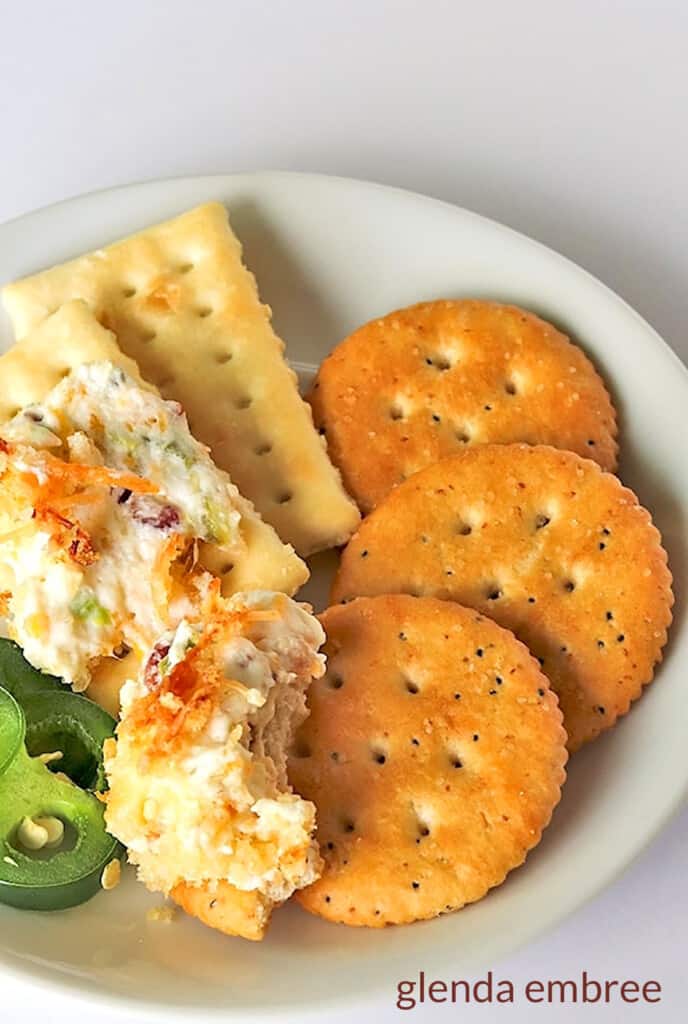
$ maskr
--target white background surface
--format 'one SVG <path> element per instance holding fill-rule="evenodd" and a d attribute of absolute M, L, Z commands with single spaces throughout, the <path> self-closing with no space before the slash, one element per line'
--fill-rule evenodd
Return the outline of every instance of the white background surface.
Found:
<path fill-rule="evenodd" d="M 313 170 L 378 180 L 439 196 L 508 223 L 571 257 L 625 296 L 688 361 L 686 329 L 688 136 L 686 132 L 688 8 L 678 0 L 546 2 L 403 0 L 234 0 L 79 2 L 0 2 L 0 220 L 69 195 L 143 178 L 264 168 Z M 522 989 L 528 978 L 575 978 L 583 968 L 598 977 L 660 980 L 664 1001 L 657 1006 L 552 1008 L 543 1006 L 417 1007 L 410 1020 L 553 1021 L 681 1021 L 688 1015 L 688 974 L 686 970 L 688 813 L 684 812 L 623 879 L 557 930 L 493 969 Z M 68 1000 L 1 978 L 2 1021 L 65 1024 L 84 1011 Z M 390 998 L 361 1006 L 355 1017 L 361 1024 L 401 1019 Z M 642 751 L 649 772 L 662 750 Z M 99 1024 L 119 1019 L 97 1010 Z M 356 979 L 342 976 L 342 986 L 355 987 Z"/>

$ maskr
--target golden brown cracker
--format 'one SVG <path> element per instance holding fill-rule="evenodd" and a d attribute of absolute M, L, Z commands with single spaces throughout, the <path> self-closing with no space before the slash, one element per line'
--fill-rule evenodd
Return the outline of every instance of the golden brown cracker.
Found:
<path fill-rule="evenodd" d="M 325 444 L 313 426 L 310 408 L 299 396 L 296 377 L 283 358 L 284 345 L 271 328 L 269 309 L 260 302 L 254 277 L 242 263 L 241 245 L 229 227 L 225 207 L 211 202 L 125 240 L 5 287 L 2 295 L 19 339 L 57 307 L 71 298 L 83 298 L 103 324 L 113 329 L 124 352 L 137 361 L 145 378 L 157 385 L 165 397 L 179 400 L 187 411 L 193 434 L 212 449 L 214 458 L 277 533 L 304 555 L 345 542 L 359 523 L 358 510 L 343 490 L 338 472 L 328 460 Z"/>
<path fill-rule="evenodd" d="M 334 602 L 365 594 L 403 592 L 437 596 L 476 608 L 514 632 L 540 660 L 560 701 L 572 751 L 614 724 L 640 695 L 661 657 L 671 619 L 671 577 L 658 531 L 633 493 L 591 461 L 546 446 L 477 446 L 422 471 L 394 490 L 363 524 L 344 553 L 332 596 Z"/>
<path fill-rule="evenodd" d="M 601 378 L 583 351 L 552 325 L 522 309 L 493 302 L 464 299 L 420 303 L 368 323 L 342 342 L 322 364 L 310 397 L 316 425 L 326 436 L 331 457 L 341 470 L 345 484 L 364 512 L 370 511 L 393 487 L 416 471 L 475 444 L 522 442 L 552 445 L 594 459 L 607 471 L 616 468 L 616 413 Z"/>
<path fill-rule="evenodd" d="M 156 390 L 141 378 L 136 362 L 123 354 L 113 333 L 102 326 L 84 302 L 76 300 L 67 303 L 41 322 L 0 358 L 0 422 L 11 417 L 22 407 L 40 402 L 65 374 L 86 362 L 109 361 L 119 366 L 145 388 Z M 308 579 L 308 569 L 291 547 L 283 543 L 270 525 L 262 521 L 248 500 L 239 495 L 238 507 L 242 517 L 238 527 L 245 548 L 239 557 L 220 545 L 202 544 L 200 550 L 200 561 L 223 580 L 223 590 L 226 594 L 253 589 L 273 589 L 292 594 Z"/>
<path fill-rule="evenodd" d="M 260 893 L 253 891 L 241 891 L 226 882 L 220 882 L 213 886 L 194 886 L 183 883 L 176 886 L 171 893 L 171 898 L 189 914 L 197 918 L 206 925 L 231 936 L 237 936 L 254 941 L 260 941 L 265 935 L 272 911 L 272 904 Z"/>
<path fill-rule="evenodd" d="M 529 651 L 510 633 L 473 610 L 434 599 L 397 595 L 363 599 L 327 610 L 320 618 L 327 633 L 328 674 L 310 689 L 311 716 L 300 730 L 289 769 L 295 789 L 317 804 L 319 844 L 326 864 L 321 879 L 297 895 L 308 910 L 332 920 L 352 925 L 380 926 L 429 918 L 479 899 L 525 859 L 527 852 L 537 844 L 557 802 L 565 776 L 566 738 L 556 697 Z"/>

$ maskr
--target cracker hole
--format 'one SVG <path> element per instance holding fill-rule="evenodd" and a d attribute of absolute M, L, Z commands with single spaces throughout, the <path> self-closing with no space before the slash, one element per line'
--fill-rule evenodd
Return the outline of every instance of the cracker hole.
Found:
<path fill-rule="evenodd" d="M 535 521 L 535 527 L 536 531 L 542 529 L 547 526 L 551 522 L 551 518 L 543 513 L 541 513 L 536 516 Z"/>
<path fill-rule="evenodd" d="M 515 384 L 513 381 L 507 380 L 504 386 L 505 393 L 511 396 L 515 395 L 517 393 L 517 389 Z"/>
<path fill-rule="evenodd" d="M 131 298 L 135 296 L 137 290 L 134 286 L 129 286 L 122 289 L 122 296 L 125 298 Z"/>
<path fill-rule="evenodd" d="M 254 451 L 257 456 L 264 456 L 270 453 L 273 448 L 272 444 L 268 442 L 264 442 L 256 447 Z"/>
<path fill-rule="evenodd" d="M 304 740 L 297 740 L 292 749 L 292 755 L 294 758 L 303 759 L 310 758 L 312 754 L 311 748 L 309 746 Z"/>
<path fill-rule="evenodd" d="M 597 642 L 597 645 L 598 649 L 601 649 L 605 647 L 605 644 L 603 640 L 599 639 Z"/>
<path fill-rule="evenodd" d="M 613 615 L 612 611 L 608 610 L 607 612 L 606 610 L 606 619 L 607 621 L 611 621 L 613 619 Z"/>
<path fill-rule="evenodd" d="M 568 593 L 572 593 L 576 588 L 575 582 L 569 579 L 564 581 L 563 586 L 564 591 Z"/>
<path fill-rule="evenodd" d="M 240 410 L 245 410 L 249 408 L 252 404 L 252 398 L 248 396 L 241 396 L 235 400 L 235 407 Z"/>
<path fill-rule="evenodd" d="M 230 573 L 234 568 L 234 563 L 226 562 L 220 566 L 220 575 L 224 576 Z"/>
<path fill-rule="evenodd" d="M 155 331 L 144 331 L 141 336 L 143 342 L 147 344 L 151 343 L 155 339 L 157 335 Z"/>
<path fill-rule="evenodd" d="M 379 748 L 371 748 L 371 757 L 375 763 L 381 766 L 385 764 L 387 760 L 387 755 L 384 751 Z"/>
<path fill-rule="evenodd" d="M 619 634 L 616 639 L 618 643 L 623 643 L 625 639 L 625 635 L 623 634 Z"/>
<path fill-rule="evenodd" d="M 233 353 L 229 351 L 225 351 L 216 353 L 215 359 L 218 364 L 223 365 L 229 362 L 233 359 Z"/>
<path fill-rule="evenodd" d="M 503 593 L 500 587 L 496 584 L 492 584 L 492 585 L 488 587 L 486 595 L 488 600 L 493 601 L 500 599 L 502 597 Z"/>
<path fill-rule="evenodd" d="M 412 881 L 411 885 L 414 890 L 418 890 L 420 887 L 420 883 L 416 881 Z"/>
<path fill-rule="evenodd" d="M 332 751 L 330 755 L 331 760 L 335 763 L 340 763 L 341 760 L 339 752 L 335 751 Z"/>
<path fill-rule="evenodd" d="M 463 767 L 463 763 L 460 757 L 452 753 L 449 756 L 449 762 L 452 768 L 456 769 L 460 769 Z"/>
<path fill-rule="evenodd" d="M 416 737 L 412 737 L 411 740 L 411 744 L 415 746 L 419 746 L 420 742 Z"/>
<path fill-rule="evenodd" d="M 461 536 L 469 536 L 472 532 L 472 527 L 467 521 L 460 520 L 457 526 L 457 533 Z"/>
<path fill-rule="evenodd" d="M 403 420 L 404 414 L 403 410 L 400 405 L 394 403 L 390 408 L 389 414 L 391 419 L 395 421 Z"/>
<path fill-rule="evenodd" d="M 532 604 L 536 603 L 536 598 L 533 596 L 529 596 L 527 600 L 528 600 L 528 603 Z"/>
<path fill-rule="evenodd" d="M 289 503 L 293 497 L 293 493 L 289 491 L 285 491 L 277 495 L 276 499 L 276 503 L 282 505 Z"/>
<path fill-rule="evenodd" d="M 206 318 L 210 316 L 213 312 L 212 307 L 208 306 L 201 306 L 196 310 L 198 318 Z"/>
<path fill-rule="evenodd" d="M 184 275 L 189 273 L 193 268 L 194 264 L 190 262 L 186 262 L 179 265 L 177 269 L 180 274 Z"/>
<path fill-rule="evenodd" d="M 351 819 L 343 819 L 341 824 L 342 832 L 349 834 L 355 832 L 355 822 Z"/>
<path fill-rule="evenodd" d="M 470 434 L 466 429 L 456 430 L 456 438 L 460 443 L 465 444 L 469 443 L 470 439 Z"/>
<path fill-rule="evenodd" d="M 441 422 L 441 418 L 438 414 L 434 413 L 432 415 L 432 419 L 434 423 L 438 424 Z"/>
<path fill-rule="evenodd" d="M 417 695 L 420 691 L 418 684 L 411 680 L 406 680 L 405 685 L 407 692 L 412 695 Z"/>
<path fill-rule="evenodd" d="M 336 673 L 331 674 L 327 676 L 326 675 L 327 685 L 330 689 L 337 690 L 341 689 L 344 685 L 344 681 L 342 676 Z"/>

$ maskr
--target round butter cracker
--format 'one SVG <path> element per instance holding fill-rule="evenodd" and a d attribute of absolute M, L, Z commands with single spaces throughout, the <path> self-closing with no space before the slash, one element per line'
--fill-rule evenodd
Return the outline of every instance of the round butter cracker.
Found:
<path fill-rule="evenodd" d="M 362 595 L 402 592 L 450 599 L 481 611 L 514 632 L 538 658 L 560 700 L 571 752 L 613 725 L 652 678 L 655 664 L 660 661 L 671 618 L 671 577 L 659 533 L 633 493 L 591 461 L 546 446 L 478 446 L 425 469 L 397 488 L 364 522 L 344 553 L 331 598 L 336 602 Z"/>
<path fill-rule="evenodd" d="M 316 424 L 327 439 L 329 454 L 341 471 L 347 488 L 365 513 L 377 505 L 390 490 L 413 473 L 474 444 L 525 442 L 531 444 L 547 444 L 592 458 L 608 471 L 616 468 L 616 413 L 600 376 L 582 350 L 550 324 L 523 309 L 494 302 L 467 300 L 425 302 L 403 309 L 362 326 L 338 346 L 321 366 L 310 399 Z"/>
<path fill-rule="evenodd" d="M 434 917 L 479 899 L 523 861 L 539 840 L 560 797 L 566 759 L 565 736 L 557 700 L 533 657 L 513 635 L 474 611 L 433 599 L 394 595 L 359 600 L 327 610 L 320 618 L 327 633 L 328 673 L 309 690 L 310 716 L 298 734 L 290 766 L 291 781 L 297 790 L 317 805 L 318 838 L 325 865 L 321 879 L 296 896 L 306 909 L 333 921 L 377 927 Z"/>

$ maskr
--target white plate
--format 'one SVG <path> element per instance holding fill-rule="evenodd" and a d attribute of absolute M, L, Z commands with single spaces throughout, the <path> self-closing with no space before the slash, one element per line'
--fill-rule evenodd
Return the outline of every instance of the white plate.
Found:
<path fill-rule="evenodd" d="M 86 196 L 36 212 L 0 227 L 0 283 L 101 245 L 208 199 L 224 200 L 256 277 L 294 362 L 316 364 L 337 341 L 369 318 L 424 298 L 470 295 L 519 302 L 559 324 L 590 352 L 612 388 L 621 415 L 622 477 L 652 510 L 665 538 L 681 599 L 685 582 L 685 520 L 688 498 L 685 440 L 688 373 L 650 327 L 616 295 L 566 259 L 515 232 L 463 210 L 415 195 L 359 182 L 315 176 L 269 173 L 148 183 Z M 574 758 L 562 802 L 543 841 L 524 866 L 481 903 L 433 922 L 376 932 L 326 924 L 291 906 L 277 913 L 269 936 L 261 945 L 225 938 L 180 915 L 172 926 L 145 923 L 145 908 L 156 903 L 131 877 L 114 893 L 102 894 L 83 907 L 47 916 L 0 909 L 0 957 L 4 967 L 91 997 L 104 997 L 141 1009 L 218 1011 L 241 1019 L 360 998 L 370 990 L 388 988 L 423 967 L 449 977 L 484 968 L 553 925 L 610 882 L 655 835 L 679 805 L 688 787 L 687 705 L 680 661 L 688 655 L 683 603 L 679 600 L 668 654 L 654 685 L 619 727 Z M 10 343 L 9 325 L 0 322 L 0 348 Z"/>

